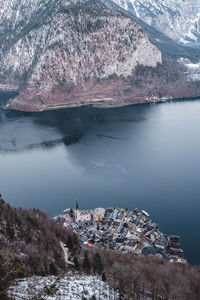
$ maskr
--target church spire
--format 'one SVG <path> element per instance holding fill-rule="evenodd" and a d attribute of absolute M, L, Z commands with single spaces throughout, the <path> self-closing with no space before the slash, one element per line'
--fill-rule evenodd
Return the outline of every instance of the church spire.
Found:
<path fill-rule="evenodd" d="M 76 202 L 76 210 L 79 210 L 79 207 L 77 199 Z"/>

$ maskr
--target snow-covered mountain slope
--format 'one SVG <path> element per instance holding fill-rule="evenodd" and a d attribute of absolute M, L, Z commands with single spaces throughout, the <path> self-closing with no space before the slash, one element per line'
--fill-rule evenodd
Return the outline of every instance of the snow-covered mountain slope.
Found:
<path fill-rule="evenodd" d="M 200 43 L 200 0 L 135 0 L 112 0 L 117 4 L 128 11 L 135 15 L 150 25 L 172 38 L 182 43 Z"/>
<path fill-rule="evenodd" d="M 146 34 L 136 22 L 126 15 L 108 8 L 99 0 L 11 0 L 6 1 L 0 0 L 1 13 L 0 42 L 0 83 L 20 83 L 20 95 L 14 103 L 15 108 L 20 106 L 27 109 L 44 109 L 49 105 L 68 103 L 73 103 L 80 98 L 82 102 L 93 99 L 110 98 L 110 95 L 104 95 L 96 89 L 92 91 L 94 83 L 114 75 L 127 77 L 132 74 L 132 70 L 139 64 L 151 67 L 156 67 L 158 63 L 162 63 L 162 56 L 160 50 L 150 42 Z"/>

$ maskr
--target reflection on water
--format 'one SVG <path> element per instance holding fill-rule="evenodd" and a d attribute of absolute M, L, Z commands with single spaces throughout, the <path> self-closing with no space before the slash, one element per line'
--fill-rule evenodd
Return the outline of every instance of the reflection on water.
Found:
<path fill-rule="evenodd" d="M 51 147 L 60 143 L 71 144 L 79 140 L 82 135 L 84 131 L 84 128 L 80 122 L 76 119 L 67 118 L 65 119 L 62 113 L 55 114 L 49 113 L 43 113 L 29 114 L 6 111 L 6 113 L 1 110 L 0 117 L 0 151 L 19 151 L 36 148 L 37 147 Z"/>
<path fill-rule="evenodd" d="M 186 256 L 193 263 L 199 263 L 200 237 L 198 231 L 200 225 L 199 216 L 200 204 L 199 200 L 200 188 L 199 182 L 200 174 L 200 141 L 199 137 L 200 127 L 200 101 L 185 101 L 151 105 L 140 105 L 108 110 L 85 107 L 60 111 L 55 111 L 32 114 L 6 111 L 0 111 L 0 190 L 6 200 L 14 206 L 31 207 L 38 207 L 53 215 L 68 207 L 73 207 L 77 198 L 81 207 L 114 206 L 133 208 L 137 207 L 148 211 L 155 222 L 159 223 L 160 229 L 168 234 L 180 234 Z"/>
<path fill-rule="evenodd" d="M 90 127 L 89 126 L 90 122 L 101 122 L 105 121 L 114 122 L 136 122 L 144 118 L 144 114 L 148 107 L 149 106 L 138 106 L 134 111 L 129 107 L 121 109 L 114 109 L 114 114 L 112 110 L 100 110 L 90 107 L 76 108 L 78 109 L 52 111 L 39 113 L 28 113 L 9 111 L 4 111 L 0 110 L 0 151 L 10 152 L 15 151 L 19 151 L 31 149 L 38 147 L 51 147 L 55 145 L 61 144 L 69 145 L 78 142 L 80 139 Z M 109 134 L 106 137 L 114 140 L 116 137 Z M 97 137 L 104 137 L 102 133 L 96 133 Z"/>
<path fill-rule="evenodd" d="M 4 92 L 0 91 L 0 106 L 3 106 L 8 103 L 6 102 L 10 99 L 14 98 L 19 94 L 16 92 L 11 92 L 13 91 L 9 92 Z"/>

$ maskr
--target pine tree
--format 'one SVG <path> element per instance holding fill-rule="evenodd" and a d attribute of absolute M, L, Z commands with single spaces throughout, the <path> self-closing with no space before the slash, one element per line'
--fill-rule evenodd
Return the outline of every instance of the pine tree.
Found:
<path fill-rule="evenodd" d="M 94 258 L 94 260 L 93 269 L 95 273 L 97 272 L 100 276 L 101 272 L 102 274 L 103 268 L 101 257 L 99 253 L 95 253 Z"/>
<path fill-rule="evenodd" d="M 88 253 L 86 252 L 84 253 L 83 268 L 86 273 L 89 273 L 91 268 L 91 265 L 88 257 Z"/>
<path fill-rule="evenodd" d="M 104 281 L 105 283 L 106 279 L 106 275 L 104 271 L 102 274 L 102 281 Z"/>
<path fill-rule="evenodd" d="M 75 256 L 73 261 L 74 263 L 75 269 L 78 270 L 79 270 L 79 262 L 77 257 Z"/>
<path fill-rule="evenodd" d="M 6 291 L 9 286 L 10 286 L 12 281 L 11 280 L 10 276 L 7 275 L 7 271 L 4 265 L 2 257 L 0 255 L 0 299 L 3 300 L 8 300 L 8 298 L 6 294 Z"/>
<path fill-rule="evenodd" d="M 77 246 L 78 242 L 78 239 L 76 234 L 74 232 L 72 239 L 74 247 Z"/>
<path fill-rule="evenodd" d="M 67 240 L 66 244 L 70 251 L 71 250 L 72 250 L 74 246 L 73 243 L 72 237 L 70 235 Z"/>
<path fill-rule="evenodd" d="M 49 267 L 49 271 L 50 275 L 56 275 L 54 276 L 58 275 L 58 270 L 54 263 L 50 263 Z"/>
<path fill-rule="evenodd" d="M 71 208 L 69 212 L 70 217 L 73 218 L 74 218 L 74 212 L 72 208 Z"/>

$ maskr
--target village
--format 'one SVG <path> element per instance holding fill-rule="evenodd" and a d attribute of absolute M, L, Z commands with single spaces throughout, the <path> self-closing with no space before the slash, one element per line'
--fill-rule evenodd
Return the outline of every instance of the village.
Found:
<path fill-rule="evenodd" d="M 76 203 L 76 209 L 67 209 L 62 212 L 64 213 L 53 218 L 57 221 L 62 222 L 64 226 L 70 229 L 79 236 L 81 245 L 85 247 L 106 248 L 123 253 L 132 252 L 139 255 L 150 256 L 157 256 L 161 258 L 165 258 L 173 262 L 185 263 L 186 261 L 183 257 L 183 251 L 180 247 L 180 237 L 175 235 L 168 236 L 160 232 L 158 228 L 158 224 L 152 222 L 149 215 L 146 211 L 137 209 L 132 211 L 128 209 L 111 207 L 109 208 L 97 208 L 93 210 L 79 210 L 78 203 Z"/>

